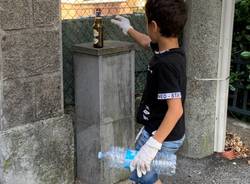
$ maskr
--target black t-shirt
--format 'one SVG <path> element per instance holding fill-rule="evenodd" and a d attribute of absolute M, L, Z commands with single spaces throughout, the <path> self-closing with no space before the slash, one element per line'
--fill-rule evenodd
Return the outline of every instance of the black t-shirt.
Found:
<path fill-rule="evenodd" d="M 167 99 L 181 98 L 183 107 L 184 110 L 184 105 L 186 94 L 186 60 L 185 56 L 184 51 L 180 48 L 171 49 L 162 53 L 157 52 L 158 48 L 156 44 L 151 44 L 154 54 L 148 66 L 147 77 L 146 85 L 144 90 L 142 99 L 138 110 L 137 117 L 137 122 L 143 124 L 147 132 L 151 134 L 153 131 L 157 130 L 161 123 L 168 109 Z M 168 136 L 165 141 L 169 141 L 178 140 L 182 138 L 185 133 L 185 123 L 184 112 L 182 116 L 179 120 L 174 128 Z"/>

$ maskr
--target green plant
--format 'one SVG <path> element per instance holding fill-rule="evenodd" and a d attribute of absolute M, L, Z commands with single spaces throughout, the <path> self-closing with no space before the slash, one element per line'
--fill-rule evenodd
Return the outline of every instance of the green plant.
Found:
<path fill-rule="evenodd" d="M 235 8 L 234 29 L 233 35 L 232 52 L 232 62 L 236 61 L 239 59 L 238 55 L 243 60 L 241 61 L 246 61 L 246 62 L 250 60 L 250 0 L 241 0 L 236 3 Z M 248 90 L 250 90 L 250 65 L 246 63 L 244 66 L 244 63 L 238 72 L 237 66 L 235 67 L 232 63 L 231 69 L 229 86 L 231 91 L 235 91 L 236 87 L 240 86 Z"/>
<path fill-rule="evenodd" d="M 231 71 L 230 77 L 229 80 L 229 86 L 231 91 L 235 91 L 237 86 L 238 85 L 242 85 L 242 77 L 245 73 L 244 71 L 240 72 L 239 71 L 233 72 Z"/>
<path fill-rule="evenodd" d="M 235 8 L 234 28 L 233 39 L 233 53 L 243 51 L 250 51 L 250 0 L 241 0 L 236 3 Z"/>

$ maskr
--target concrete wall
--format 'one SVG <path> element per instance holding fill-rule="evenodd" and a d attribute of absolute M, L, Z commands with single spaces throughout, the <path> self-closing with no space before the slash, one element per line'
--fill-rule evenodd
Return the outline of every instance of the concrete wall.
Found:
<path fill-rule="evenodd" d="M 84 19 L 66 20 L 62 20 L 62 31 L 63 47 L 64 85 L 64 99 L 65 105 L 74 105 L 74 93 L 73 60 L 73 53 L 72 49 L 73 45 L 81 43 L 91 42 L 93 39 L 92 31 L 92 27 L 94 19 L 92 18 L 82 18 Z M 141 48 L 137 47 L 135 54 L 135 93 L 138 95 L 142 93 L 143 91 L 146 78 L 147 69 L 147 65 L 153 53 Z M 114 40 L 127 41 L 132 42 L 133 40 L 129 37 L 123 34 L 121 30 L 115 25 L 110 22 L 111 17 L 104 17 L 104 34 L 105 40 Z M 141 32 L 146 32 L 145 21 L 145 14 L 132 14 L 127 16 L 130 20 L 133 27 Z"/>
<path fill-rule="evenodd" d="M 12 0 L 8 1 L 0 1 L 0 28 L 6 33 L 5 37 L 1 40 L 2 60 L 0 54 L 0 64 L 1 68 L 0 85 L 1 96 L 0 101 L 1 106 L 0 137 L 0 168 L 1 184 L 9 183 L 13 184 L 40 183 L 72 183 L 74 175 L 73 168 L 73 131 L 71 119 L 67 116 L 63 115 L 63 96 L 62 73 L 61 41 L 59 11 L 59 0 Z"/>
<path fill-rule="evenodd" d="M 110 169 L 106 162 L 98 160 L 97 155 L 99 151 L 108 151 L 112 146 L 127 147 L 132 147 L 135 138 L 134 131 L 134 58 L 133 44 L 127 42 L 105 41 L 103 49 L 96 49 L 92 47 L 92 43 L 79 44 L 74 47 L 74 64 L 75 90 L 76 106 L 75 104 L 76 115 L 75 128 L 76 126 L 77 167 L 77 177 L 85 184 L 113 184 L 128 178 L 128 172 L 117 169 Z"/>
<path fill-rule="evenodd" d="M 2 30 L 0 26 L 0 116 L 1 118 L 2 116 L 2 80 L 3 82 L 1 75 L 2 77 L 2 65 L 3 61 L 2 54 L 2 47 L 1 49 L 2 38 L 3 38 L 5 34 L 3 30 Z M 0 167 L 0 183 L 2 184 L 3 182 L 3 169 L 4 168 Z M 3 163 L 3 159 L 1 151 L 0 154 L 0 163 Z M 1 7 L 0 10 L 1 11 L 2 11 Z M 2 120 L 2 118 L 0 120 L 1 122 Z M 0 146 L 1 148 L 1 144 Z"/>
<path fill-rule="evenodd" d="M 188 6 L 188 20 L 185 31 L 184 38 L 184 44 L 187 57 L 187 75 L 188 79 L 187 88 L 186 113 L 186 132 L 187 138 L 183 150 L 183 154 L 187 156 L 200 158 L 212 154 L 214 151 L 214 140 L 216 103 L 217 81 L 215 80 L 210 81 L 202 80 L 204 78 L 217 78 L 218 74 L 219 49 L 220 39 L 221 19 L 222 1 L 218 0 L 213 0 L 209 1 L 205 0 L 187 0 L 186 2 Z"/>

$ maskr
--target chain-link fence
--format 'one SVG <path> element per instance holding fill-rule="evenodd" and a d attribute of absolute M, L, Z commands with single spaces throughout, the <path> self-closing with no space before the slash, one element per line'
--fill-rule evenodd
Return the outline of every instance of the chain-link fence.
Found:
<path fill-rule="evenodd" d="M 92 27 L 94 20 L 93 14 L 96 8 L 100 8 L 102 9 L 104 29 L 104 39 L 115 40 L 128 41 L 133 42 L 128 36 L 124 35 L 120 29 L 116 26 L 111 23 L 110 20 L 114 15 L 121 14 L 129 18 L 133 27 L 141 32 L 145 32 L 146 29 L 145 24 L 144 8 L 145 0 L 76 0 L 62 0 L 61 4 L 62 18 L 63 57 L 64 67 L 64 92 L 65 104 L 68 105 L 74 104 L 74 87 L 73 64 L 73 57 L 72 46 L 75 44 L 87 42 L 92 42 L 93 37 L 92 32 Z M 136 62 L 135 84 L 136 94 L 141 94 L 144 86 L 147 64 L 151 56 L 151 52 L 143 51 L 138 47 L 135 58 Z"/>
<path fill-rule="evenodd" d="M 94 16 L 94 10 L 97 8 L 101 8 L 104 16 L 108 16 L 120 14 L 131 14 L 140 12 L 140 13 L 144 11 L 145 0 L 61 0 L 61 11 L 62 19 L 76 19 L 84 17 L 89 17 Z"/>

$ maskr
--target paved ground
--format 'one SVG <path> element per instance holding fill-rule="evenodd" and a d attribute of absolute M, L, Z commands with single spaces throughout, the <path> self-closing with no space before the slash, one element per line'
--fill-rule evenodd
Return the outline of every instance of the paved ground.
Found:
<path fill-rule="evenodd" d="M 174 184 L 250 184 L 250 165 L 248 165 L 247 160 L 250 160 L 250 158 L 246 159 L 241 159 L 230 161 L 222 158 L 215 154 L 209 157 L 201 159 L 192 159 L 179 156 L 178 160 L 177 173 L 174 179 Z M 227 131 L 229 132 L 236 133 L 240 136 L 244 143 L 250 146 L 250 124 L 241 122 L 236 119 L 228 118 Z"/>
<path fill-rule="evenodd" d="M 246 159 L 242 159 L 231 161 L 226 160 L 215 155 L 209 157 L 201 159 L 192 159 L 181 157 L 179 157 L 178 162 L 178 167 L 176 176 L 174 178 L 174 183 L 179 184 L 250 184 L 250 166 L 248 164 Z M 168 182 L 163 182 L 166 183 Z"/>
<path fill-rule="evenodd" d="M 178 157 L 177 168 L 177 172 L 171 183 L 172 184 L 250 184 L 250 166 L 247 162 L 250 158 L 246 159 L 239 159 L 231 161 L 225 159 L 220 157 L 216 154 L 202 159 L 193 159 L 187 158 L 180 156 Z M 229 118 L 228 121 L 228 132 L 237 133 L 241 137 L 245 144 L 250 145 L 250 124 L 245 124 L 235 119 Z M 163 177 L 164 184 L 170 184 L 167 180 Z M 121 184 L 132 184 L 128 181 L 118 183 Z"/>
<path fill-rule="evenodd" d="M 225 159 L 220 157 L 216 154 L 213 155 L 202 159 L 192 159 L 179 156 L 178 159 L 177 171 L 176 175 L 173 179 L 173 184 L 250 184 L 250 165 L 246 162 L 250 159 L 239 159 L 231 161 Z M 245 124 L 235 119 L 229 118 L 228 121 L 228 131 L 230 132 L 237 133 L 241 137 L 245 144 L 250 145 L 250 124 Z M 165 178 L 164 184 L 169 184 Z M 120 184 L 129 184 L 129 181 Z"/>
<path fill-rule="evenodd" d="M 229 161 L 219 157 L 215 155 L 209 157 L 201 159 L 192 159 L 181 157 L 179 155 L 178 162 L 178 167 L 176 176 L 173 178 L 173 182 L 170 184 L 250 184 L 250 165 L 247 164 L 247 160 L 240 159 L 240 160 Z M 118 184 L 130 184 L 129 180 Z M 164 184 L 169 184 L 165 178 Z"/>

